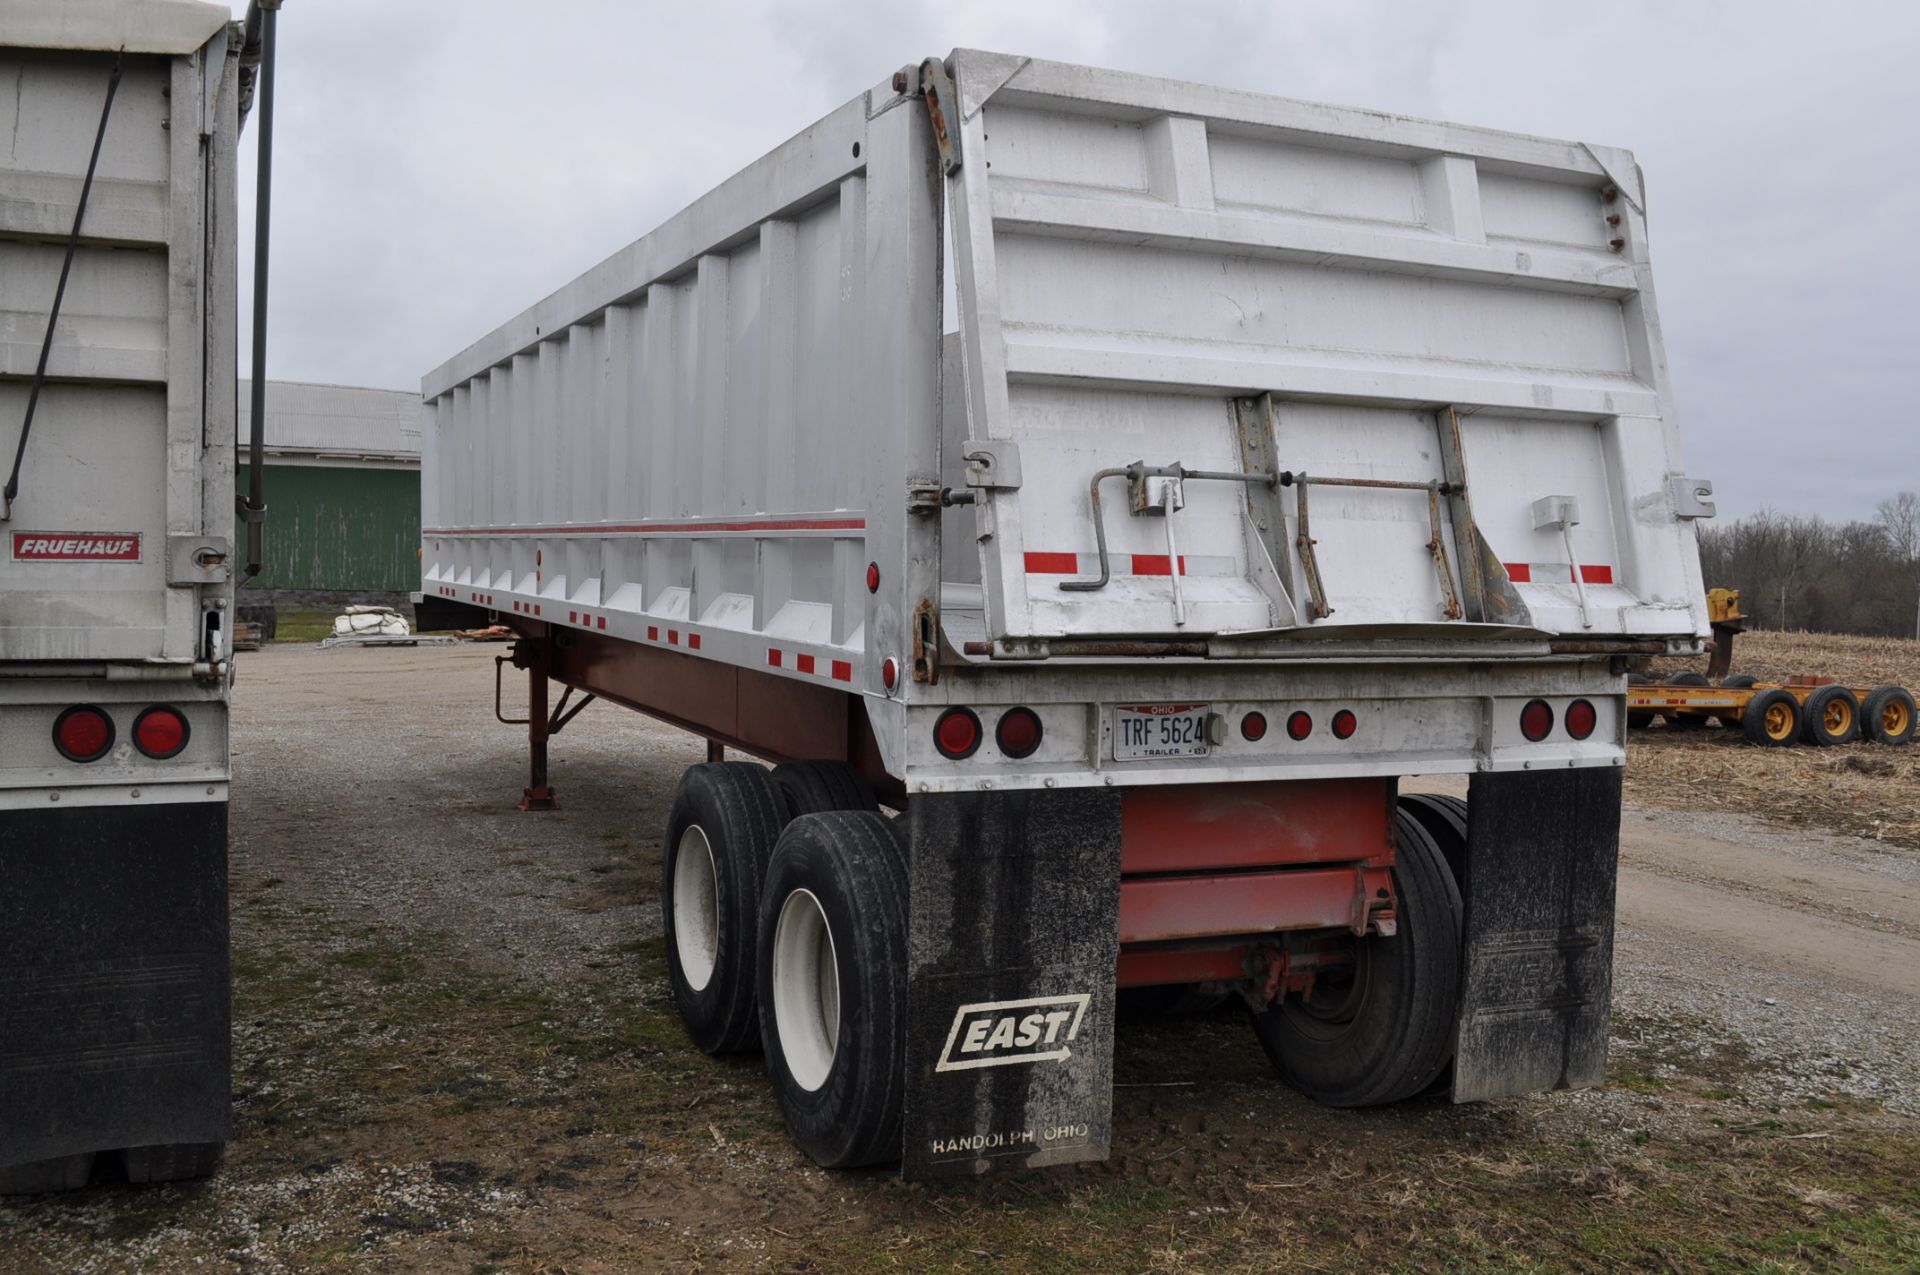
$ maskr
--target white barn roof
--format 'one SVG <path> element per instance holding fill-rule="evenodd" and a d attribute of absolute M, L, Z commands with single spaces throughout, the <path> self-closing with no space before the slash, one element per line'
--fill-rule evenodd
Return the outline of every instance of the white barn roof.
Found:
<path fill-rule="evenodd" d="M 419 465 L 421 397 L 412 392 L 270 380 L 266 387 L 265 451 L 269 459 L 283 462 L 356 463 Z M 242 450 L 236 461 L 243 466 L 250 427 L 251 384 L 243 379 L 239 383 L 238 441 Z"/>

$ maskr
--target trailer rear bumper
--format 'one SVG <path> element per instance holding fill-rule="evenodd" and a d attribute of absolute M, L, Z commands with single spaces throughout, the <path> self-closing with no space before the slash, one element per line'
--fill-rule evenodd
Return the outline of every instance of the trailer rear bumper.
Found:
<path fill-rule="evenodd" d="M 150 806 L 100 806 L 0 812 L 0 1170 L 105 1151 L 225 1142 L 231 1135 L 227 805 L 219 800 Z"/>

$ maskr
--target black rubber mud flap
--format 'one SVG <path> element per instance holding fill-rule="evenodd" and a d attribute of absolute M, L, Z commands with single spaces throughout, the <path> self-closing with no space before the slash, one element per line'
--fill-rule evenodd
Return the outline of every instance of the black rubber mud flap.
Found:
<path fill-rule="evenodd" d="M 1115 970 L 1117 960 L 1121 814 L 1118 792 L 1102 791 L 1027 791 L 915 796 L 910 806 L 910 888 L 908 1046 L 903 1172 L 909 1180 L 1104 1159 L 1110 1146 Z"/>
<path fill-rule="evenodd" d="M 204 1150 L 231 1137 L 230 1093 L 227 806 L 209 802 L 0 812 L 0 1167 L 18 1190 L 75 1185 L 53 1169 L 91 1159 L 91 1153 L 141 1147 L 153 1154 L 181 1144 L 200 1144 L 208 1167 L 215 1157 Z M 165 1176 L 167 1161 L 147 1174 Z"/>
<path fill-rule="evenodd" d="M 1471 779 L 1466 873 L 1464 978 L 1453 1084 L 1453 1101 L 1467 1102 L 1548 1090 L 1593 1086 L 1605 1079 L 1622 778 L 1619 768 L 1580 769 L 1476 775 Z"/>

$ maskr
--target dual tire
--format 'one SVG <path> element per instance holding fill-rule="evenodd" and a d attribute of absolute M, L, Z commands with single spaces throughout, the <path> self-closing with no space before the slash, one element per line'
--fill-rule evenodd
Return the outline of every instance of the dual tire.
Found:
<path fill-rule="evenodd" d="M 1443 1076 L 1452 1058 L 1462 979 L 1463 910 L 1460 893 L 1439 843 L 1416 816 L 1404 807 L 1395 813 L 1396 862 L 1392 872 L 1398 903 L 1397 933 L 1354 940 L 1354 961 L 1348 972 L 1321 975 L 1309 996 L 1283 998 L 1254 1019 L 1258 1035 L 1277 1071 L 1288 1084 L 1313 1099 L 1334 1107 L 1363 1107 L 1397 1102 L 1424 1092 Z"/>
<path fill-rule="evenodd" d="M 824 1167 L 851 1167 L 899 1158 L 905 1079 L 907 876 L 902 847 L 863 780 L 839 763 L 802 762 L 767 770 L 751 763 L 710 763 L 688 769 L 674 798 L 664 845 L 661 897 L 669 975 L 678 1012 L 696 1046 L 714 1055 L 764 1048 L 776 1096 L 794 1140 Z"/>

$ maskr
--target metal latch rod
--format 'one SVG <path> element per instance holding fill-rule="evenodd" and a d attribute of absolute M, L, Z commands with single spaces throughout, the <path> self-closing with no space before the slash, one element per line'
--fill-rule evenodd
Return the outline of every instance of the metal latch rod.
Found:
<path fill-rule="evenodd" d="M 1100 493 L 1100 484 L 1109 478 L 1125 476 L 1133 486 L 1143 486 L 1147 477 L 1164 477 L 1181 480 L 1225 481 L 1272 486 L 1282 480 L 1270 472 L 1209 471 L 1186 468 L 1177 462 L 1166 466 L 1148 466 L 1141 460 L 1127 466 L 1106 468 L 1096 472 L 1090 483 L 1090 501 L 1095 527 L 1100 573 L 1096 579 L 1062 581 L 1059 586 L 1064 591 L 1096 591 L 1110 584 L 1111 572 Z M 1175 576 L 1176 612 L 1182 610 L 1179 599 L 1178 562 L 1173 560 L 1169 569 Z M 1173 543 L 1169 526 L 1170 552 Z"/>
<path fill-rule="evenodd" d="M 1312 618 L 1321 619 L 1333 613 L 1327 602 L 1309 529 L 1308 487 L 1314 485 L 1427 492 L 1431 538 L 1426 546 L 1434 561 L 1448 619 L 1456 620 L 1462 617 L 1462 609 L 1453 582 L 1449 558 L 1446 550 L 1439 505 L 1439 497 L 1463 494 L 1466 486 L 1439 480 L 1422 482 L 1403 480 L 1322 477 L 1288 471 L 1280 475 L 1280 484 L 1297 487 L 1297 546 L 1300 550 L 1302 569 L 1309 589 Z"/>

